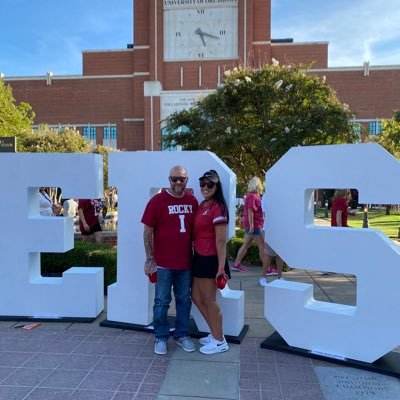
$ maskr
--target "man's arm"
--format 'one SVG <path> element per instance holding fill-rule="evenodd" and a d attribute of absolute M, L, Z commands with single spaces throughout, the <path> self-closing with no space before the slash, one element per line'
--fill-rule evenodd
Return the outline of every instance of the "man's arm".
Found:
<path fill-rule="evenodd" d="M 146 258 L 144 265 L 144 271 L 147 276 L 148 276 L 150 272 L 153 272 L 156 266 L 155 263 L 153 256 L 153 238 L 154 228 L 147 225 L 144 225 L 144 229 L 143 236 Z"/>

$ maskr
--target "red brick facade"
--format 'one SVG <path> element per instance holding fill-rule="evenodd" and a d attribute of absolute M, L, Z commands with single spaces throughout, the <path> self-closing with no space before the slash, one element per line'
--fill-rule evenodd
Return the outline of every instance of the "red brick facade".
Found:
<path fill-rule="evenodd" d="M 238 65 L 259 67 L 275 58 L 282 64 L 294 63 L 308 64 L 312 62 L 316 73 L 327 76 L 327 81 L 335 90 L 342 101 L 348 104 L 359 119 L 391 118 L 395 109 L 400 108 L 400 67 L 386 68 L 379 67 L 359 68 L 328 68 L 328 42 L 302 43 L 271 43 L 271 0 L 238 0 L 238 58 L 226 60 L 163 62 L 163 0 L 134 1 L 134 48 L 114 51 L 88 51 L 83 53 L 83 74 L 79 76 L 65 76 L 14 78 L 5 78 L 6 82 L 11 84 L 16 102 L 25 101 L 31 104 L 36 114 L 36 124 L 83 126 L 89 124 L 101 127 L 96 133 L 98 144 L 103 142 L 102 125 L 113 124 L 117 127 L 117 145 L 119 149 L 134 150 L 156 150 L 160 148 L 160 128 L 161 108 L 160 101 L 162 92 L 191 91 L 214 89 L 223 78 L 223 71 Z M 149 92 L 145 93 L 145 82 L 160 82 L 159 92 L 154 85 Z"/>

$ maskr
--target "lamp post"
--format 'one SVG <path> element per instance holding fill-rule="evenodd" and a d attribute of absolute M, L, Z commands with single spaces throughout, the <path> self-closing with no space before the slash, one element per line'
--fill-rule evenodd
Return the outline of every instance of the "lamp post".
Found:
<path fill-rule="evenodd" d="M 325 218 L 328 218 L 329 216 L 328 204 L 328 200 L 326 198 L 325 203 Z"/>
<path fill-rule="evenodd" d="M 365 228 L 369 228 L 368 213 L 368 204 L 365 204 L 364 207 L 363 222 L 363 226 L 361 227 Z"/>

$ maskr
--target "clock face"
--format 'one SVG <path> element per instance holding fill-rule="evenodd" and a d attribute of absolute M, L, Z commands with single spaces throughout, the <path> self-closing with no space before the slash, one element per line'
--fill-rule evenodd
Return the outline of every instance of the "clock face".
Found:
<path fill-rule="evenodd" d="M 238 52 L 238 8 L 234 6 L 226 7 L 201 7 L 197 6 L 196 8 L 188 8 L 170 9 L 164 10 L 164 61 L 191 60 L 230 59 L 237 58 Z"/>

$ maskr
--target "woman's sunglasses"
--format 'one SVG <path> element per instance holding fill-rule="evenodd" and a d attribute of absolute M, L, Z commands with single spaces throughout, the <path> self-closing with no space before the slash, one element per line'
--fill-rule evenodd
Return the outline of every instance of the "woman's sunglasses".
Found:
<path fill-rule="evenodd" d="M 200 187 L 202 188 L 206 186 L 208 187 L 206 188 L 212 189 L 216 184 L 213 182 L 212 181 L 208 182 L 201 181 L 200 183 Z"/>
<path fill-rule="evenodd" d="M 181 177 L 173 176 L 168 177 L 170 178 L 170 179 L 173 183 L 177 183 L 179 181 L 181 183 L 185 183 L 187 179 L 187 177 Z"/>

